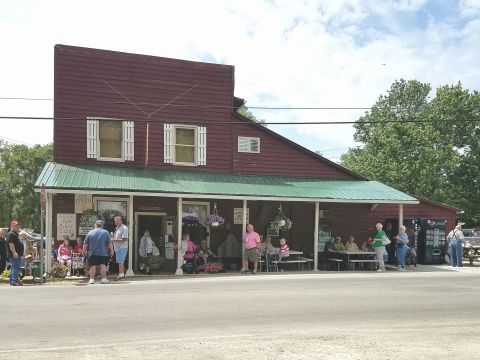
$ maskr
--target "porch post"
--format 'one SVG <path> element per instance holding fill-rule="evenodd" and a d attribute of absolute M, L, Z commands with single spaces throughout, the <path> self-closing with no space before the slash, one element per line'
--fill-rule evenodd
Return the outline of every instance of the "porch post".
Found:
<path fill-rule="evenodd" d="M 244 269 L 245 251 L 244 253 L 243 246 L 243 236 L 246 231 L 247 221 L 247 201 L 245 198 L 243 201 L 243 213 L 242 230 L 241 235 L 242 239 L 241 244 L 242 242 L 242 261 L 241 268 L 247 271 L 248 271 L 248 269 Z"/>
<path fill-rule="evenodd" d="M 126 272 L 125 276 L 132 277 L 134 276 L 133 267 L 133 254 L 134 250 L 133 247 L 134 225 L 134 218 L 133 213 L 134 215 L 133 206 L 133 195 L 129 195 L 128 217 L 128 224 L 129 224 L 128 228 L 129 232 L 128 237 L 128 250 L 129 248 L 128 255 L 129 255 L 128 260 L 128 268 Z"/>
<path fill-rule="evenodd" d="M 399 204 L 399 228 L 402 224 L 403 226 L 404 219 L 403 208 L 403 204 Z"/>
<path fill-rule="evenodd" d="M 46 220 L 45 229 L 45 261 L 45 272 L 48 273 L 50 272 L 52 264 L 51 263 L 51 254 L 52 248 L 51 244 L 52 236 L 52 219 L 53 215 L 52 210 L 52 194 L 47 192 L 46 197 L 46 212 L 45 216 Z"/>
<path fill-rule="evenodd" d="M 315 202 L 315 213 L 314 234 L 314 271 L 318 271 L 318 243 L 319 237 L 318 239 L 319 229 L 319 201 Z"/>
<path fill-rule="evenodd" d="M 182 237 L 182 197 L 179 197 L 177 203 L 177 241 L 178 245 L 177 256 L 177 268 L 175 274 L 176 275 L 183 275 L 183 271 L 181 267 L 182 266 L 182 262 L 183 260 L 181 255 L 182 253 L 182 245 L 181 247 Z"/>

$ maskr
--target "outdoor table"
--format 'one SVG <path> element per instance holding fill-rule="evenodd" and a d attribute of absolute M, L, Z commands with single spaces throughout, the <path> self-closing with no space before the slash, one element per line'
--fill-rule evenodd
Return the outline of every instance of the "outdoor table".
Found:
<path fill-rule="evenodd" d="M 338 251 L 339 255 L 340 254 L 346 255 L 347 261 L 347 267 L 349 268 L 350 261 L 350 257 L 356 257 L 365 255 L 370 256 L 376 255 L 376 252 L 374 251 L 365 251 L 359 250 L 361 251 Z"/>
<path fill-rule="evenodd" d="M 480 257 L 480 246 L 467 246 L 469 247 L 464 246 L 463 249 L 463 258 L 469 261 L 471 266 L 473 266 L 473 261 L 479 259 Z"/>

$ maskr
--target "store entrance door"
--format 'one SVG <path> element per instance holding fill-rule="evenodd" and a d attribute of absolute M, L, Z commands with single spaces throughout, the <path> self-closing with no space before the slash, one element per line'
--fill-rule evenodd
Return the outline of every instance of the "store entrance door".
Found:
<path fill-rule="evenodd" d="M 165 247 L 163 241 L 164 240 L 166 223 L 166 213 L 138 212 L 135 215 L 135 230 L 134 245 L 135 253 L 133 266 L 136 271 L 140 271 L 139 266 L 141 259 L 139 256 L 139 248 L 141 239 L 144 235 L 145 230 L 149 230 L 153 241 L 160 251 L 160 255 L 164 257 Z"/>

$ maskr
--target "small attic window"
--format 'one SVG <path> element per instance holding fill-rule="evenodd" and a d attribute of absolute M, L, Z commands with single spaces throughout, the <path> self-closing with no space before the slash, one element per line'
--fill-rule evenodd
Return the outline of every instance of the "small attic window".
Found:
<path fill-rule="evenodd" d="M 260 138 L 254 137 L 243 137 L 239 136 L 238 139 L 238 152 L 243 153 L 260 153 Z"/>

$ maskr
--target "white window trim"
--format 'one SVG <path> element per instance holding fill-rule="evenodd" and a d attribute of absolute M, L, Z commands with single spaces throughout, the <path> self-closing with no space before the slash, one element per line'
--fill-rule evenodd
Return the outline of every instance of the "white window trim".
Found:
<path fill-rule="evenodd" d="M 96 129 L 97 155 L 96 160 L 100 161 L 115 162 L 125 162 L 125 127 L 123 126 L 123 122 L 128 121 L 121 119 L 116 118 L 94 117 L 87 117 L 87 120 L 96 120 Z M 117 158 L 103 157 L 100 156 L 101 152 L 101 144 L 99 130 L 99 121 L 118 121 L 122 122 L 122 134 L 121 153 L 121 158 Z"/>
<path fill-rule="evenodd" d="M 198 128 L 197 126 L 181 125 L 174 124 L 173 127 L 172 141 L 173 145 L 172 147 L 173 159 L 172 164 L 174 165 L 185 166 L 198 166 L 197 163 L 197 150 L 198 152 L 197 145 L 198 147 L 197 140 L 197 136 Z M 185 162 L 177 162 L 176 159 L 176 148 L 177 144 L 176 139 L 176 129 L 179 128 L 183 128 L 187 129 L 194 130 L 194 159 L 193 163 Z"/>
<path fill-rule="evenodd" d="M 240 153 L 248 153 L 259 154 L 260 152 L 260 148 L 261 142 L 260 137 L 252 137 L 242 136 L 238 136 L 237 145 L 237 151 Z M 240 143 L 241 139 L 246 139 L 244 140 L 248 141 L 248 147 L 247 151 L 241 151 L 240 148 Z M 258 141 L 258 151 L 252 151 L 251 148 L 251 140 L 253 140 L 253 139 Z"/>

